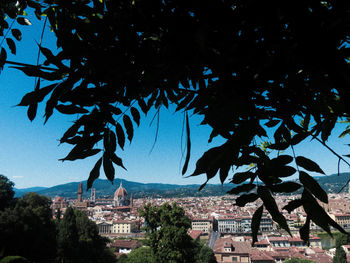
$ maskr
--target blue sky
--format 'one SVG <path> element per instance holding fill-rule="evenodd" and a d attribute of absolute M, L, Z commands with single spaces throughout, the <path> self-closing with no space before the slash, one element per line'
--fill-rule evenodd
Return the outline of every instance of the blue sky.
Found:
<path fill-rule="evenodd" d="M 29 121 L 26 115 L 26 107 L 14 107 L 21 99 L 24 94 L 33 90 L 34 80 L 27 77 L 20 71 L 6 67 L 0 75 L 0 139 L 0 173 L 6 176 L 15 183 L 15 187 L 22 188 L 37 186 L 51 186 L 68 182 L 86 180 L 98 156 L 84 160 L 72 162 L 63 162 L 57 161 L 69 152 L 70 146 L 66 145 L 59 145 L 58 140 L 74 119 L 74 116 L 62 116 L 56 112 L 47 123 L 43 126 L 43 105 L 39 107 L 37 117 L 33 122 Z M 118 153 L 123 159 L 128 171 L 116 168 L 116 177 L 139 182 L 153 182 L 183 184 L 190 184 L 195 183 L 202 184 L 205 180 L 205 175 L 185 179 L 180 175 L 183 162 L 181 151 L 181 136 L 183 120 L 183 114 L 164 109 L 160 113 L 160 122 L 158 139 L 152 152 L 150 153 L 154 141 L 156 130 L 155 121 L 151 127 L 152 113 L 142 119 L 140 127 L 135 129 L 133 142 Z M 30 27 L 22 28 L 23 40 L 17 44 L 17 56 L 8 55 L 9 60 L 27 63 L 35 64 L 38 48 L 35 41 L 39 41 L 42 27 L 35 17 L 28 16 L 33 23 Z M 337 158 L 324 149 L 316 142 L 308 142 L 295 148 L 296 154 L 301 154 L 318 162 L 322 169 L 328 174 L 337 173 Z M 197 117 L 191 117 L 192 153 L 188 172 L 193 171 L 197 159 L 207 150 L 219 142 L 218 140 L 211 144 L 206 143 L 211 129 L 199 125 L 201 119 Z M 341 154 L 349 154 L 348 137 L 338 141 L 337 137 L 342 127 L 338 126 L 334 134 L 329 140 L 328 144 Z M 50 46 L 54 45 L 54 38 L 46 28 L 43 46 Z M 341 172 L 349 172 L 347 165 L 341 164 Z M 219 178 L 214 178 L 210 183 L 219 183 Z M 106 178 L 101 172 L 101 179 Z"/>

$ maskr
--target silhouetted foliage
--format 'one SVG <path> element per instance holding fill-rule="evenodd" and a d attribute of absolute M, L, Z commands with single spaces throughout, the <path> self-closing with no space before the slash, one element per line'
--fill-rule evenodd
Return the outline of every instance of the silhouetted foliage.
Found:
<path fill-rule="evenodd" d="M 56 229 L 52 218 L 50 206 L 51 202 L 48 198 L 33 193 L 29 193 L 20 198 L 19 198 L 13 208 L 8 208 L 1 212 L 0 213 L 0 250 L 2 254 L 0 257 L 14 255 L 22 256 L 31 261 L 39 263 L 53 262 L 56 254 Z"/>
<path fill-rule="evenodd" d="M 335 254 L 333 258 L 333 263 L 346 263 L 347 261 L 346 254 L 343 248 L 341 247 L 337 247 L 336 250 Z"/>
<path fill-rule="evenodd" d="M 28 263 L 30 262 L 26 259 L 20 256 L 8 256 L 6 257 L 1 260 L 0 259 L 0 263 Z"/>
<path fill-rule="evenodd" d="M 148 238 L 149 237 L 152 256 L 154 262 L 172 262 L 183 263 L 187 262 L 204 263 L 209 263 L 216 262 L 213 252 L 210 248 L 194 240 L 188 235 L 187 231 L 190 227 L 190 220 L 185 214 L 183 208 L 179 207 L 174 203 L 170 205 L 166 203 L 159 207 L 152 206 L 148 203 L 140 212 L 140 216 L 145 217 L 145 227 Z"/>
<path fill-rule="evenodd" d="M 8 178 L 3 175 L 0 175 L 0 211 L 4 210 L 5 208 L 10 206 L 13 202 L 14 193 L 13 189 L 14 183 L 9 180 Z"/>
<path fill-rule="evenodd" d="M 101 154 L 88 179 L 88 188 L 98 176 L 102 167 L 108 179 L 112 181 L 115 175 L 115 165 L 124 168 L 118 150 L 124 148 L 125 142 L 133 139 L 134 127 L 139 125 L 142 113 L 146 114 L 152 109 L 156 111 L 173 103 L 178 111 L 186 111 L 187 154 L 183 174 L 185 174 L 190 157 L 190 127 L 187 111 L 203 117 L 202 124 L 213 128 L 208 141 L 218 136 L 225 141 L 222 145 L 211 148 L 197 161 L 195 170 L 189 176 L 206 174 L 207 181 L 219 174 L 222 183 L 226 180 L 232 167 L 250 169 L 244 172 L 232 172 L 232 182 L 238 184 L 230 193 L 240 195 L 235 203 L 241 207 L 260 198 L 274 220 L 289 233 L 288 223 L 276 205 L 273 195 L 302 188 L 303 193 L 300 202 L 288 205 L 288 212 L 302 205 L 307 214 L 307 222 L 301 229 L 300 236 L 307 242 L 310 219 L 330 234 L 330 226 L 344 232 L 327 214 L 316 201 L 328 202 L 327 195 L 309 173 L 324 173 L 318 164 L 296 152 L 293 147 L 312 138 L 328 149 L 327 141 L 338 120 L 349 121 L 350 106 L 347 100 L 350 96 L 349 52 L 350 4 L 348 0 L 260 1 L 218 1 L 148 1 L 144 0 L 126 1 L 100 0 L 70 1 L 49 0 L 37 1 L 23 0 L 13 7 L 14 1 L 7 0 L 1 8 L 0 30 L 11 29 L 4 18 L 6 13 L 20 25 L 29 25 L 30 21 L 22 15 L 26 4 L 35 9 L 40 19 L 40 12 L 46 15 L 57 40 L 58 51 L 51 51 L 40 45 L 40 49 L 46 60 L 43 65 L 23 65 L 15 67 L 31 77 L 38 78 L 34 91 L 26 94 L 18 105 L 28 107 L 28 116 L 31 121 L 35 118 L 38 104 L 46 98 L 45 123 L 55 112 L 80 115 L 59 141 L 74 146 L 69 154 L 60 160 L 75 160 Z M 281 179 L 298 174 L 300 181 L 292 187 Z M 6 50 L 2 48 L 0 56 L 0 67 L 6 63 Z M 14 42 L 10 38 L 7 42 L 10 52 L 15 53 Z M 15 30 L 13 37 L 19 41 L 21 35 Z M 340 137 L 350 134 L 349 125 Z M 294 154 L 278 155 L 288 149 Z M 348 163 L 341 155 L 332 151 L 342 161 Z M 103 141 L 103 148 L 97 148 L 98 141 Z M 257 179 L 263 183 L 258 185 L 253 182 Z M 298 169 L 291 166 L 294 161 Z"/>
<path fill-rule="evenodd" d="M 58 225 L 58 234 L 57 238 L 58 254 L 57 262 L 76 263 L 83 262 L 112 263 L 116 262 L 116 259 L 112 252 L 106 248 L 107 239 L 102 237 L 98 233 L 98 229 L 95 223 L 88 219 L 87 214 L 69 207 L 68 207 L 63 218 Z"/>

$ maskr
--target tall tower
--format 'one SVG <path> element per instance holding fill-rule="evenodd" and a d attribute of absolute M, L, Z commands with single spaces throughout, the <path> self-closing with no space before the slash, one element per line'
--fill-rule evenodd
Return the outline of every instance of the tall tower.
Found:
<path fill-rule="evenodd" d="M 77 193 L 78 195 L 78 202 L 82 202 L 82 198 L 83 188 L 82 183 L 80 183 L 78 189 Z"/>
<path fill-rule="evenodd" d="M 133 208 L 133 196 L 131 192 L 130 201 L 130 207 Z"/>
<path fill-rule="evenodd" d="M 91 193 L 91 201 L 95 203 L 96 199 L 96 189 L 94 188 L 92 188 Z"/>

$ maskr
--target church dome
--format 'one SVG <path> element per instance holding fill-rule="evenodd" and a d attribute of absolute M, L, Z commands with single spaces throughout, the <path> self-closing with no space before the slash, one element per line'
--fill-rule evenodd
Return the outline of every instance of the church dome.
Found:
<path fill-rule="evenodd" d="M 126 197 L 128 194 L 125 188 L 122 187 L 122 183 L 121 182 L 119 188 L 115 191 L 114 196 L 115 197 Z"/>

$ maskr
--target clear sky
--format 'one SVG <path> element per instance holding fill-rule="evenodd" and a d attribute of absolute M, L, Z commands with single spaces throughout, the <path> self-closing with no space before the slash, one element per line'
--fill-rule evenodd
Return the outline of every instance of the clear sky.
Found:
<path fill-rule="evenodd" d="M 72 116 L 63 116 L 56 112 L 44 126 L 43 123 L 43 104 L 39 107 L 37 117 L 33 122 L 29 121 L 26 115 L 26 108 L 13 106 L 19 103 L 24 94 L 33 90 L 34 80 L 27 77 L 19 71 L 6 66 L 0 76 L 0 139 L 0 173 L 6 176 L 15 183 L 15 187 L 22 188 L 37 186 L 52 186 L 74 181 L 86 180 L 99 155 L 85 160 L 63 163 L 57 160 L 66 155 L 70 149 L 69 145 L 59 145 L 58 140 L 76 117 Z M 180 112 L 174 114 L 174 110 L 168 110 L 164 108 L 160 113 L 160 122 L 158 139 L 152 152 L 150 153 L 155 138 L 156 128 L 155 122 L 150 126 L 152 114 L 142 118 L 140 127 L 134 130 L 134 139 L 130 146 L 128 143 L 124 150 L 118 152 L 128 170 L 127 172 L 119 168 L 116 169 L 116 176 L 130 181 L 184 184 L 202 184 L 206 179 L 205 175 L 189 178 L 182 178 L 181 171 L 183 161 L 181 150 L 181 135 L 184 115 Z M 8 54 L 8 59 L 14 61 L 35 64 L 38 51 L 36 41 L 39 42 L 42 26 L 33 16 L 28 17 L 33 23 L 32 27 L 22 28 L 23 40 L 17 43 L 17 56 Z M 191 117 L 192 153 L 188 172 L 192 172 L 199 157 L 207 150 L 221 142 L 217 140 L 210 144 L 206 143 L 211 129 L 199 125 L 201 119 L 197 117 Z M 309 142 L 295 148 L 296 152 L 317 161 L 326 174 L 337 173 L 337 158 L 324 149 L 316 142 Z M 337 137 L 340 133 L 340 126 L 329 140 L 328 144 L 341 154 L 349 154 L 348 137 L 338 141 Z M 42 45 L 51 47 L 54 43 L 54 38 L 47 27 Z M 349 168 L 342 163 L 341 172 L 349 172 Z M 209 183 L 219 183 L 219 179 L 215 178 Z M 105 179 L 102 171 L 100 178 Z"/>

